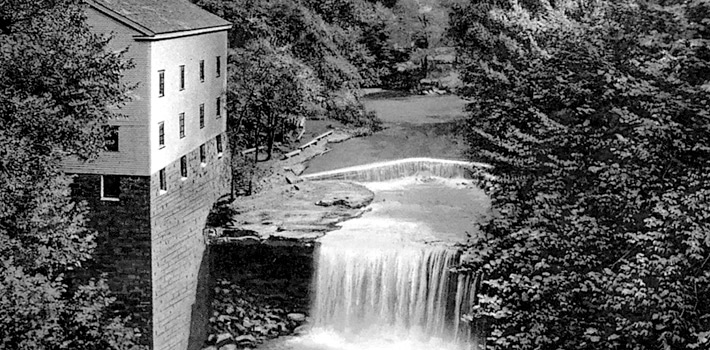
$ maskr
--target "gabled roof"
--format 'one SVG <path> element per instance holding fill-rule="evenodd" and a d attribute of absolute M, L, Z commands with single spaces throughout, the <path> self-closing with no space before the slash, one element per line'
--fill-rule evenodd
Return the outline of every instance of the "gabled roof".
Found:
<path fill-rule="evenodd" d="M 93 0 L 88 3 L 97 10 L 137 30 L 147 36 L 152 36 L 163 34 L 232 26 L 229 22 L 204 10 L 187 0 Z"/>

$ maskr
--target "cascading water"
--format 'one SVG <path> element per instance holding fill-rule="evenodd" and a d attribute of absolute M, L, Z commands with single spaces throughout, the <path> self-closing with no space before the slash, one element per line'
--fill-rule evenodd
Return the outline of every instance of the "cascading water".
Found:
<path fill-rule="evenodd" d="M 478 173 L 478 175 L 489 178 L 491 176 L 480 172 L 484 169 L 491 168 L 486 164 L 462 161 L 425 158 L 407 158 L 396 160 L 351 167 L 301 176 L 302 179 L 313 180 L 345 180 L 362 182 L 385 181 L 407 177 L 416 175 L 420 173 L 427 173 L 432 176 L 452 179 L 457 178 L 459 179 L 470 178 Z"/>
<path fill-rule="evenodd" d="M 461 310 L 467 310 L 470 304 L 469 282 L 449 270 L 458 263 L 459 255 L 458 251 L 449 247 L 410 243 L 405 246 L 387 245 L 370 246 L 365 248 L 351 245 L 331 245 L 326 242 L 319 247 L 315 282 L 315 294 L 312 315 L 315 328 L 334 332 L 348 339 L 385 339 L 394 347 L 403 342 L 410 344 L 421 344 L 425 349 L 435 343 L 440 348 L 460 349 L 470 347 L 470 341 L 467 329 L 459 321 Z"/>
<path fill-rule="evenodd" d="M 461 350 L 478 349 L 478 344 L 468 323 L 461 320 L 461 316 L 469 311 L 475 297 L 475 276 L 459 274 L 451 270 L 462 259 L 455 243 L 463 243 L 471 232 L 471 223 L 483 221 L 490 204 L 485 194 L 468 180 L 479 165 L 465 162 L 419 158 L 414 158 L 349 168 L 304 176 L 310 180 L 343 180 L 360 181 L 375 193 L 375 200 L 362 217 L 341 223 L 341 228 L 320 238 L 315 258 L 316 270 L 313 281 L 313 303 L 310 315 L 310 331 L 305 335 L 290 339 L 286 348 L 304 350 Z"/>

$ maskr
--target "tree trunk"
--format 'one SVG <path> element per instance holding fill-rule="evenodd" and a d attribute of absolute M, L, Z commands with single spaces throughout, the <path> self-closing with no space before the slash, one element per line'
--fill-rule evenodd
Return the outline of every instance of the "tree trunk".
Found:
<path fill-rule="evenodd" d="M 277 120 L 273 114 L 273 111 L 269 118 L 269 126 L 267 144 L 267 156 L 266 160 L 270 160 L 272 156 L 274 142 L 276 133 L 277 125 Z"/>
<path fill-rule="evenodd" d="M 254 145 L 255 150 L 254 155 L 254 162 L 255 166 L 258 161 L 258 157 L 259 149 L 258 150 L 259 144 L 259 139 L 260 127 L 259 129 L 260 124 L 258 120 L 255 123 Z"/>

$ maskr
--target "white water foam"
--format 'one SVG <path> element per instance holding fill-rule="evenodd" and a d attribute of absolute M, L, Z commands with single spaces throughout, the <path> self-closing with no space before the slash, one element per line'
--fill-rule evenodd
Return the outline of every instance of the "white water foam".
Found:
<path fill-rule="evenodd" d="M 459 251 L 447 245 L 435 245 L 424 243 L 432 237 L 432 233 L 426 226 L 411 222 L 399 222 L 383 218 L 366 218 L 344 223 L 343 228 L 321 238 L 317 254 L 313 304 L 311 315 L 313 329 L 308 335 L 292 340 L 295 349 L 351 349 L 355 350 L 434 349 L 458 350 L 472 348 L 468 326 L 460 321 L 461 312 L 470 308 L 470 282 L 449 270 L 459 262 Z"/>
<path fill-rule="evenodd" d="M 471 276 L 459 275 L 451 270 L 460 260 L 460 254 L 455 245 L 466 241 L 466 230 L 471 230 L 471 224 L 480 219 L 489 206 L 484 194 L 469 180 L 461 177 L 447 178 L 437 177 L 426 171 L 413 176 L 385 181 L 362 183 L 375 193 L 375 201 L 370 205 L 371 211 L 359 218 L 340 223 L 341 228 L 321 237 L 316 255 L 316 271 L 313 281 L 313 299 L 309 334 L 284 340 L 271 349 L 328 350 L 454 350 L 477 349 L 477 344 L 467 322 L 461 321 L 461 315 L 469 311 L 475 297 L 474 282 Z M 391 179 L 390 175 L 377 173 L 367 177 Z M 443 166 L 460 166 L 455 161 Z"/>

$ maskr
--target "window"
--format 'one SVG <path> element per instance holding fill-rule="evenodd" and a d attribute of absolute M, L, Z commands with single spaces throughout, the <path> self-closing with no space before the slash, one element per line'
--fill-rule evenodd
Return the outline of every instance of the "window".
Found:
<path fill-rule="evenodd" d="M 221 58 L 222 57 L 218 56 L 216 58 L 216 77 L 220 77 L 221 73 Z"/>
<path fill-rule="evenodd" d="M 179 114 L 179 132 L 180 138 L 184 138 L 185 136 L 185 114 L 184 112 Z"/>
<path fill-rule="evenodd" d="M 180 171 L 182 179 L 186 179 L 188 177 L 187 160 L 186 156 L 182 156 L 180 159 Z"/>
<path fill-rule="evenodd" d="M 186 89 L 185 88 L 185 67 L 184 65 L 180 65 L 180 85 L 179 89 L 182 90 Z"/>
<path fill-rule="evenodd" d="M 199 77 L 201 82 L 204 82 L 205 73 L 204 69 L 205 67 L 204 60 L 200 60 L 199 65 Z"/>
<path fill-rule="evenodd" d="M 216 147 L 218 156 L 221 156 L 223 152 L 222 141 L 221 135 L 217 135 L 216 138 Z"/>
<path fill-rule="evenodd" d="M 167 191 L 167 183 L 166 179 L 165 168 L 164 168 L 159 171 L 159 186 L 161 193 L 163 193 Z"/>
<path fill-rule="evenodd" d="M 159 131 L 158 129 L 159 135 L 159 148 L 163 148 L 165 145 L 165 139 L 164 122 L 159 122 Z"/>
<path fill-rule="evenodd" d="M 158 70 L 159 78 L 159 97 L 160 97 L 164 96 L 165 88 L 165 72 L 164 70 L 160 70 L 159 72 Z"/>
<path fill-rule="evenodd" d="M 101 178 L 101 200 L 110 201 L 118 201 L 120 194 L 120 176 L 110 175 L 102 175 Z"/>
<path fill-rule="evenodd" d="M 200 104 L 199 107 L 199 121 L 200 129 L 204 128 L 205 124 L 205 118 L 204 114 L 205 109 L 204 108 L 204 104 Z"/>
<path fill-rule="evenodd" d="M 199 147 L 199 153 L 201 165 L 204 166 L 206 165 L 206 149 L 205 151 L 206 146 L 207 145 L 203 144 Z"/>
<path fill-rule="evenodd" d="M 217 97 L 216 100 L 216 117 L 219 118 L 221 117 L 221 97 Z"/>
<path fill-rule="evenodd" d="M 118 132 L 119 126 L 104 126 L 103 129 L 104 132 L 105 150 L 109 152 L 119 152 L 119 136 Z"/>

